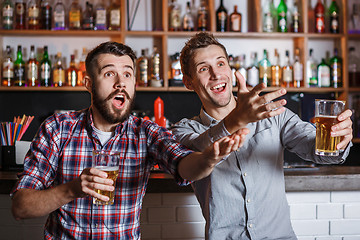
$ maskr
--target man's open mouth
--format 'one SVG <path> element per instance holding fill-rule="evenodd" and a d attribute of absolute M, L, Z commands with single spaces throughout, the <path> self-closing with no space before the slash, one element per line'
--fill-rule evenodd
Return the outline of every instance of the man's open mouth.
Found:
<path fill-rule="evenodd" d="M 217 84 L 216 86 L 210 88 L 211 91 L 216 92 L 221 92 L 225 90 L 226 84 L 227 83 L 219 83 L 221 84 Z"/>

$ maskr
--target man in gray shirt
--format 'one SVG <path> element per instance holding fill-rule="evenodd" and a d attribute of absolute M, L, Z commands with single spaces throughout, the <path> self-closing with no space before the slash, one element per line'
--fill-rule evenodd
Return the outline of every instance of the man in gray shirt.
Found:
<path fill-rule="evenodd" d="M 192 183 L 196 195 L 201 206 L 206 222 L 206 239 L 216 240 L 227 239 L 297 239 L 291 226 L 289 210 L 285 192 L 283 166 L 283 152 L 285 148 L 306 160 L 326 164 L 342 163 L 348 155 L 351 145 L 352 133 L 351 110 L 346 110 L 337 118 L 340 122 L 332 127 L 332 136 L 341 136 L 341 142 L 337 145 L 341 152 L 339 157 L 325 157 L 315 155 L 315 129 L 313 125 L 303 121 L 295 114 L 284 107 L 286 99 L 274 100 L 286 94 L 286 90 L 282 89 L 262 95 L 258 95 L 266 88 L 263 84 L 259 84 L 250 91 L 247 90 L 245 80 L 240 73 L 236 73 L 239 89 L 236 98 L 232 93 L 232 74 L 229 64 L 226 49 L 210 33 L 198 33 L 187 42 L 181 53 L 181 65 L 184 76 L 183 80 L 187 88 L 197 93 L 203 105 L 199 115 L 191 119 L 183 119 L 174 126 L 172 130 L 180 142 L 192 149 L 200 151 L 218 139 L 240 130 L 249 131 L 243 146 L 213 167 L 212 172 L 205 178 Z"/>

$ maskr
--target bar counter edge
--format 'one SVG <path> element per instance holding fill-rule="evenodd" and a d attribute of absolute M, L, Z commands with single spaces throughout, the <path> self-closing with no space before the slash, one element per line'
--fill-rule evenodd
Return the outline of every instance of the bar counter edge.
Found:
<path fill-rule="evenodd" d="M 285 190 L 288 192 L 293 192 L 300 191 L 298 192 L 315 191 L 360 191 L 360 166 L 320 166 L 322 167 L 284 169 L 285 183 Z M 147 189 L 147 193 L 176 193 L 193 192 L 191 185 L 185 186 L 179 186 L 175 181 L 171 175 L 159 172 L 153 172 L 150 177 Z M 17 180 L 17 172 L 4 171 L 0 171 L 0 194 L 9 194 Z"/>

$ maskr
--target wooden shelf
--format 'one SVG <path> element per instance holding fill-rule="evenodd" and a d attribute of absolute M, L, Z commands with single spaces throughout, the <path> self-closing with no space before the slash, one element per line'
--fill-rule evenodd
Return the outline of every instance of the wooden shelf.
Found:
<path fill-rule="evenodd" d="M 352 141 L 354 143 L 360 143 L 360 138 L 353 138 Z"/>
<path fill-rule="evenodd" d="M 0 35 L 3 36 L 17 36 L 22 37 L 27 36 L 31 37 L 38 36 L 44 36 L 53 37 L 51 36 L 57 37 L 61 36 L 72 37 L 70 36 L 77 37 L 99 37 L 99 35 L 104 36 L 117 36 L 121 35 L 121 31 L 108 31 L 82 30 L 0 30 Z"/>

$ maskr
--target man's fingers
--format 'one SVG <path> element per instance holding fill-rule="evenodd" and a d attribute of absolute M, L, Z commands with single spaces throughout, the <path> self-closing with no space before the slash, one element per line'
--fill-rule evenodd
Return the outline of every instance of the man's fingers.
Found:
<path fill-rule="evenodd" d="M 245 79 L 239 71 L 236 71 L 235 74 L 236 79 L 238 86 L 238 92 L 249 92 L 249 91 L 246 86 L 246 81 Z"/>
<path fill-rule="evenodd" d="M 263 95 L 261 98 L 262 98 L 262 100 L 261 104 L 265 104 L 269 102 L 273 101 L 273 100 L 285 95 L 286 93 L 286 89 L 282 89 L 284 88 L 271 92 L 268 93 Z"/>
<path fill-rule="evenodd" d="M 342 113 L 338 116 L 338 120 L 341 121 L 342 121 L 351 117 L 352 115 L 352 111 L 349 109 L 348 109 Z"/>

